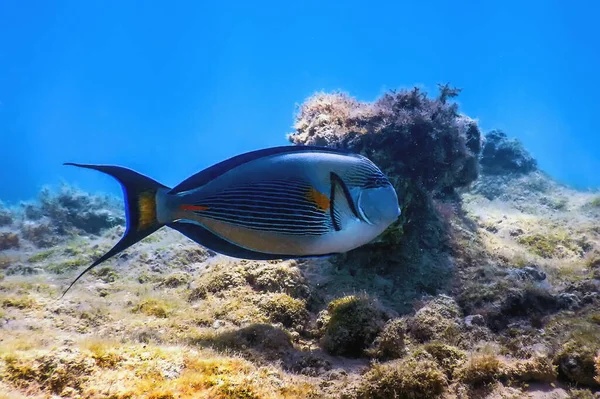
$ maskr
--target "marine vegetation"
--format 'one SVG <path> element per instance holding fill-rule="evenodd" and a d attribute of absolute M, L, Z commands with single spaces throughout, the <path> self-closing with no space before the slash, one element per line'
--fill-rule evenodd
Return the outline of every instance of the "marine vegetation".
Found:
<path fill-rule="evenodd" d="M 450 243 L 444 214 L 455 206 L 456 190 L 467 186 L 477 178 L 480 167 L 478 161 L 482 143 L 481 134 L 476 122 L 458 112 L 458 106 L 450 101 L 460 90 L 447 86 L 441 86 L 438 98 L 429 98 L 426 93 L 418 89 L 389 92 L 373 103 L 360 102 L 344 93 L 318 93 L 308 99 L 300 106 L 294 127 L 296 131 L 287 136 L 292 143 L 304 145 L 323 145 L 350 150 L 367 156 L 388 176 L 397 191 L 402 211 L 399 220 L 374 242 L 338 257 L 337 264 L 370 281 L 377 275 L 389 278 L 397 295 L 393 305 L 398 308 L 416 297 L 420 291 L 433 294 L 449 280 L 451 265 L 448 258 Z"/>
<path fill-rule="evenodd" d="M 5 205 L 0 201 L 0 227 L 8 226 L 12 224 L 13 222 L 13 217 L 12 213 L 9 208 L 8 210 Z"/>
<path fill-rule="evenodd" d="M 445 85 L 434 98 L 419 89 L 388 92 L 373 103 L 361 102 L 344 93 L 316 93 L 299 107 L 291 143 L 325 146 L 366 155 L 387 176 L 398 196 L 401 216 L 376 238 L 347 253 L 316 259 L 236 259 L 206 248 L 171 229 L 161 228 L 83 276 L 66 297 L 59 296 L 80 272 L 103 256 L 126 230 L 120 201 L 63 187 L 57 192 L 45 189 L 36 202 L 0 208 L 0 236 L 19 243 L 0 250 L 0 397 L 129 398 L 340 398 L 349 399 L 386 398 L 532 398 L 543 399 L 594 398 L 600 390 L 600 215 L 594 204 L 600 193 L 580 192 L 560 184 L 543 172 L 521 143 L 496 130 L 483 134 L 473 119 L 461 114 L 453 100 L 460 91 Z"/>
<path fill-rule="evenodd" d="M 537 169 L 537 161 L 524 148 L 518 139 L 509 139 L 505 133 L 499 130 L 493 130 L 486 134 L 480 161 L 484 173 L 492 175 L 503 174 L 527 174 Z"/>

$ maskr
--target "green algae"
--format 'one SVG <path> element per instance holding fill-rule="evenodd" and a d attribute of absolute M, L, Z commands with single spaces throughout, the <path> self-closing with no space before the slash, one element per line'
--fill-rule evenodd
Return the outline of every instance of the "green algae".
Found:
<path fill-rule="evenodd" d="M 108 266 L 104 266 L 96 270 L 92 270 L 92 275 L 94 275 L 99 278 L 104 282 L 106 283 L 110 283 L 116 281 L 118 277 L 118 273 L 112 267 Z"/>
<path fill-rule="evenodd" d="M 429 399 L 437 397 L 442 394 L 448 382 L 445 374 L 433 360 L 408 358 L 394 361 L 384 364 L 375 364 L 365 375 L 355 392 L 346 393 L 341 397 L 345 399 L 385 399 L 389 398 L 406 399 Z"/>
<path fill-rule="evenodd" d="M 559 257 L 561 253 L 560 250 L 560 246 L 576 253 L 580 252 L 581 248 L 576 241 L 571 238 L 565 233 L 553 233 L 551 234 L 535 234 L 519 237 L 517 241 L 529 249 L 533 253 L 543 258 L 552 258 Z"/>
<path fill-rule="evenodd" d="M 29 257 L 27 261 L 31 263 L 36 263 L 41 262 L 47 259 L 52 256 L 55 252 L 55 250 L 53 249 L 48 249 L 50 250 L 46 250 L 38 252 L 30 257 Z"/>
<path fill-rule="evenodd" d="M 590 205 L 595 208 L 600 208 L 600 196 L 596 197 L 589 202 L 589 206 Z"/>
<path fill-rule="evenodd" d="M 82 266 L 88 264 L 88 260 L 84 258 L 76 258 L 70 259 L 60 262 L 54 263 L 49 264 L 46 268 L 46 270 L 52 273 L 57 274 L 62 274 L 70 272 L 77 269 Z"/>
<path fill-rule="evenodd" d="M 286 327 L 295 327 L 295 329 L 301 330 L 308 320 L 309 315 L 304 301 L 292 297 L 284 293 L 274 293 L 266 296 L 259 304 L 259 306 L 265 313 L 270 320 L 275 323 L 280 323 Z"/>
<path fill-rule="evenodd" d="M 148 316 L 153 316 L 159 318 L 167 318 L 172 312 L 172 305 L 167 301 L 158 299 L 150 298 L 141 301 L 130 310 L 134 313 L 142 313 Z"/>
<path fill-rule="evenodd" d="M 37 307 L 37 302 L 32 298 L 28 296 L 20 296 L 18 297 L 14 296 L 9 297 L 5 297 L 0 299 L 0 305 L 4 308 L 14 308 L 22 310 L 31 309 Z"/>
<path fill-rule="evenodd" d="M 323 346 L 329 353 L 343 356 L 356 357 L 362 355 L 364 350 L 370 346 L 383 328 L 385 324 L 387 317 L 378 307 L 372 299 L 366 296 L 347 296 L 335 300 L 329 303 L 328 310 L 330 317 L 328 321 L 323 339 Z"/>

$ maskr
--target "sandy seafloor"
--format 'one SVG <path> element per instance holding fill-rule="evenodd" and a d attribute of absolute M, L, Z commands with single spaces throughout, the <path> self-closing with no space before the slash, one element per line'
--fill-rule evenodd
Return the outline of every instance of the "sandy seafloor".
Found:
<path fill-rule="evenodd" d="M 124 228 L 119 225 L 88 236 L 60 237 L 43 249 L 26 239 L 27 223 L 14 213 L 12 223 L 3 227 L 5 242 L 12 233 L 19 235 L 18 247 L 1 251 L 0 312 L 0 394 L 4 397 L 221 397 L 225 398 L 282 397 L 335 397 L 363 384 L 372 361 L 391 368 L 398 360 L 376 360 L 368 356 L 332 356 L 323 347 L 324 314 L 311 298 L 342 274 L 325 260 L 313 261 L 258 262 L 238 260 L 210 253 L 178 233 L 164 229 L 102 265 L 79 282 L 62 300 L 59 294 L 84 266 L 118 240 Z M 536 398 L 591 397 L 594 388 L 594 367 L 586 371 L 584 358 L 600 348 L 600 311 L 595 300 L 600 284 L 600 262 L 595 257 L 600 246 L 600 206 L 597 195 L 569 190 L 537 172 L 500 183 L 498 178 L 482 176 L 476 190 L 465 191 L 461 196 L 469 223 L 455 221 L 456 236 L 479 264 L 458 266 L 457 274 L 471 274 L 472 288 L 460 287 L 458 296 L 509 296 L 522 281 L 529 292 L 514 309 L 507 326 L 497 332 L 487 326 L 484 311 L 467 315 L 452 291 L 421 299 L 413 312 L 391 318 L 403 321 L 391 351 L 404 362 L 428 344 L 446 345 L 457 351 L 457 360 L 449 352 L 441 357 L 441 363 L 453 358 L 452 374 L 430 375 L 444 369 L 425 359 L 428 369 L 411 378 L 432 378 L 444 386 L 443 397 Z M 479 193 L 491 184 L 499 186 L 492 200 Z M 527 377 L 511 375 L 510 367 L 531 368 Z M 338 292 L 326 300 L 361 294 L 357 292 Z M 532 365 L 537 358 L 548 360 L 544 366 Z M 399 373 L 410 373 L 403 364 Z M 75 198 L 77 191 L 64 190 Z M 119 207 L 109 209 L 119 216 Z"/>

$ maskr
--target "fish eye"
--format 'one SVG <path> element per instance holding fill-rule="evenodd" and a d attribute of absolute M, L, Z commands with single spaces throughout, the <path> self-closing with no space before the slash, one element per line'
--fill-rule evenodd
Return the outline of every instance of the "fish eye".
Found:
<path fill-rule="evenodd" d="M 378 174 L 373 174 L 367 178 L 363 187 L 363 188 L 367 189 L 374 188 L 387 187 L 385 186 L 391 185 L 391 183 L 387 177 L 381 173 L 376 173 Z"/>

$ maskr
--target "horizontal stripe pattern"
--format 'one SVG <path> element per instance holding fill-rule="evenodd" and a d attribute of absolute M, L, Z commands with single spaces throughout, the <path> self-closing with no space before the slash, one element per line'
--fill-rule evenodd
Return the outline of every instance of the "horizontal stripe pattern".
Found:
<path fill-rule="evenodd" d="M 364 188 L 371 188 L 384 187 L 390 184 L 389 179 L 373 164 L 369 160 L 362 159 L 355 169 L 353 168 L 342 176 L 348 186 L 354 186 Z"/>
<path fill-rule="evenodd" d="M 322 235 L 328 233 L 331 229 L 331 223 L 328 213 L 319 208 L 315 202 L 309 200 L 309 193 L 312 187 L 307 183 L 291 181 L 269 181 L 228 189 L 217 195 L 202 198 L 202 202 L 194 204 L 208 209 L 194 212 L 200 216 L 244 227 L 250 229 L 292 235 Z"/>

